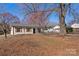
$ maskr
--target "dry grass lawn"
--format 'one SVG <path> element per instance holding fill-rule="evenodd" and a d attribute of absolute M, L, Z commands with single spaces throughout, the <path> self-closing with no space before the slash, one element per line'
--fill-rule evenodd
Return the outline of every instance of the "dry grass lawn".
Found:
<path fill-rule="evenodd" d="M 61 55 L 79 55 L 79 36 L 78 35 L 74 36 L 75 35 L 71 36 L 72 35 L 68 36 L 66 36 L 62 37 L 64 36 L 54 35 L 47 35 L 39 34 L 36 34 L 32 35 L 18 35 L 10 37 L 9 37 L 6 39 L 0 38 L 0 55 L 3 56 L 8 56 L 6 55 L 11 56 L 9 55 L 16 56 L 23 56 L 21 55 L 26 56 L 46 56 Z"/>

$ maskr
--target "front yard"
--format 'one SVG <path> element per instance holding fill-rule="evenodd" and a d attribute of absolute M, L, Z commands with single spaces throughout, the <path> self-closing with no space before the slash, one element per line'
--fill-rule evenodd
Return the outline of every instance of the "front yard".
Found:
<path fill-rule="evenodd" d="M 79 36 L 78 35 L 74 36 L 69 35 L 67 36 L 53 35 L 52 34 L 50 35 L 36 34 L 32 35 L 19 35 L 8 37 L 7 39 L 1 38 L 0 39 L 0 55 L 3 55 L 1 56 L 6 55 L 20 55 L 20 56 L 22 55 L 25 56 L 23 55 L 28 56 L 45 56 L 60 55 L 79 55 Z"/>

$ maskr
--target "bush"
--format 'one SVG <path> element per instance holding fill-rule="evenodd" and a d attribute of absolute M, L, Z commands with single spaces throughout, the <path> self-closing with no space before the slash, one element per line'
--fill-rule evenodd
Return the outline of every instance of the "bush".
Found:
<path fill-rule="evenodd" d="M 73 32 L 73 28 L 69 27 L 66 28 L 67 33 Z"/>

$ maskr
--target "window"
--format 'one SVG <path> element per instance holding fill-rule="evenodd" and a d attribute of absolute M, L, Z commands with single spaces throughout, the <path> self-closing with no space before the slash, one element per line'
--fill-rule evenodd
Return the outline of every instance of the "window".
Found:
<path fill-rule="evenodd" d="M 27 28 L 27 32 L 30 32 L 31 28 Z"/>
<path fill-rule="evenodd" d="M 16 28 L 16 32 L 21 32 L 21 28 Z"/>

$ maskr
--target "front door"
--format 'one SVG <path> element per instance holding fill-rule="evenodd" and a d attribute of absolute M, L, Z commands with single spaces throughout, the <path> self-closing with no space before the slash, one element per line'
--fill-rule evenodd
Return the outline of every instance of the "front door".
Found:
<path fill-rule="evenodd" d="M 33 33 L 35 33 L 35 28 L 33 28 Z"/>

